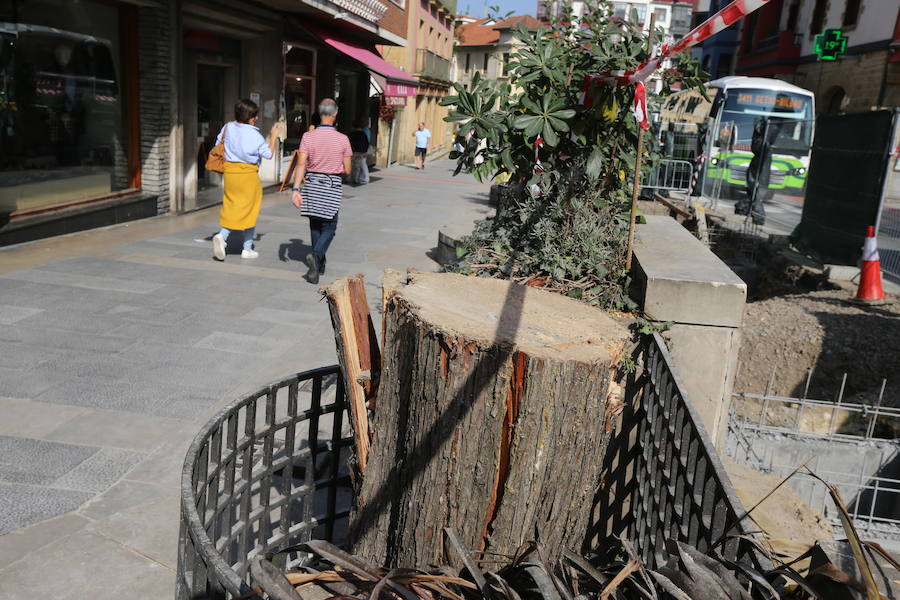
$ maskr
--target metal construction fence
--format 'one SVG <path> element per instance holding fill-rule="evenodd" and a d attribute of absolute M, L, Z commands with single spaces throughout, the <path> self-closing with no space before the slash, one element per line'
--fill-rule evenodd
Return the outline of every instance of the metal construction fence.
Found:
<path fill-rule="evenodd" d="M 300 565 L 306 556 L 288 551 L 298 543 L 315 538 L 344 543 L 352 498 L 347 466 L 352 444 L 346 416 L 348 407 L 337 365 L 302 373 L 269 386 L 227 407 L 203 427 L 188 451 L 183 472 L 176 600 L 253 597 L 248 565 L 255 556 L 279 555 L 281 567 Z M 661 336 L 646 336 L 633 355 L 640 368 L 630 375 L 626 387 L 627 402 L 607 452 L 606 480 L 594 509 L 599 518 L 586 533 L 591 543 L 600 543 L 612 535 L 630 538 L 649 565 L 657 566 L 669 538 L 763 569 L 770 565 L 748 540 L 750 525 L 705 429 L 675 373 Z M 727 537 L 728 533 L 741 533 L 743 538 Z"/>
<path fill-rule="evenodd" d="M 662 337 L 658 333 L 644 338 L 634 355 L 638 368 L 628 379 L 623 410 L 605 455 L 604 491 L 599 498 L 597 514 L 599 518 L 592 535 L 598 542 L 613 535 L 633 540 L 642 559 L 654 567 L 664 561 L 666 540 L 678 539 L 693 545 L 702 552 L 714 550 L 727 559 L 745 563 L 759 569 L 770 569 L 770 563 L 748 539 L 755 527 L 745 515 L 744 509 L 733 488 L 712 441 L 676 372 Z"/>
<path fill-rule="evenodd" d="M 837 488 L 855 520 L 856 527 L 868 535 L 896 537 L 900 532 L 900 444 L 895 437 L 900 428 L 900 408 L 881 406 L 885 388 L 883 384 L 878 400 L 868 404 L 843 402 L 842 394 L 834 401 L 784 397 L 768 394 L 737 393 L 733 395 L 729 412 L 729 427 L 725 451 L 735 461 L 778 478 L 786 477 L 803 464 Z M 791 485 L 806 504 L 830 520 L 836 531 L 841 531 L 839 512 L 825 485 L 806 470 L 802 469 L 792 477 Z"/>

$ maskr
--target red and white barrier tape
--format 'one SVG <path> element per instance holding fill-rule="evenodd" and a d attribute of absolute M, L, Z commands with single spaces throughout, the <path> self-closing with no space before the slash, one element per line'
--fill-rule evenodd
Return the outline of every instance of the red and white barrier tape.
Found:
<path fill-rule="evenodd" d="M 543 138 L 539 135 L 536 139 L 534 143 L 534 154 L 535 158 L 534 173 L 543 173 L 544 169 L 541 163 L 539 156 L 539 150 L 543 147 L 544 143 Z"/>
<path fill-rule="evenodd" d="M 734 0 L 690 32 L 683 38 L 671 46 L 664 44 L 659 54 L 647 60 L 635 69 L 612 73 L 598 73 L 585 76 L 581 97 L 581 105 L 592 106 L 589 90 L 592 85 L 601 84 L 622 86 L 634 84 L 641 84 L 657 69 L 663 61 L 692 47 L 715 35 L 766 4 L 770 0 Z M 649 124 L 646 119 L 646 93 L 636 89 L 634 113 L 637 119 L 638 114 L 639 92 L 643 95 L 643 106 L 640 111 L 644 118 L 638 122 L 642 128 L 649 129 Z"/>

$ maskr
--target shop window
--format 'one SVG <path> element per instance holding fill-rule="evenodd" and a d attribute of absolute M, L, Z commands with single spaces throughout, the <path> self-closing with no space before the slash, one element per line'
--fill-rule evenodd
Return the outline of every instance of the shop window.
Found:
<path fill-rule="evenodd" d="M 857 25 L 861 6 L 860 0 L 847 0 L 846 3 L 842 21 L 842 25 L 845 27 L 851 27 Z"/>
<path fill-rule="evenodd" d="M 135 18 L 132 12 L 126 20 L 115 5 L 85 0 L 77 3 L 65 0 L 5 0 L 0 6 L 0 98 L 0 215 L 75 203 L 107 196 L 139 185 L 139 165 L 136 113 L 128 104 L 136 101 L 136 86 L 130 86 L 136 67 L 136 40 L 126 26 Z"/>
<path fill-rule="evenodd" d="M 298 148 L 301 137 L 308 129 L 314 120 L 315 102 L 316 51 L 312 48 L 286 43 L 284 47 L 285 76 L 284 95 L 286 114 L 287 133 L 283 148 L 286 154 Z"/>
<path fill-rule="evenodd" d="M 827 5 L 828 0 L 815 0 L 812 16 L 810 24 L 810 29 L 809 33 L 812 35 L 817 35 L 823 31 L 825 22 Z"/>

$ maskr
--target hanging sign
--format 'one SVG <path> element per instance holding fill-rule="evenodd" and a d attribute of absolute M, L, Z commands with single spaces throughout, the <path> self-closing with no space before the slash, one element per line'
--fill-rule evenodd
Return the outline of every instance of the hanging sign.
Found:
<path fill-rule="evenodd" d="M 820 60 L 833 61 L 837 60 L 839 56 L 845 54 L 848 40 L 841 30 L 837 29 L 827 29 L 815 37 L 814 50 Z"/>

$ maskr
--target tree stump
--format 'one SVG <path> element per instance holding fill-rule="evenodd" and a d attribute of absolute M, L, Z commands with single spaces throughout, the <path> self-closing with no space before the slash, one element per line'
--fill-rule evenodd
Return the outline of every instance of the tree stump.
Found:
<path fill-rule="evenodd" d="M 382 368 L 372 426 L 371 448 L 351 517 L 352 552 L 374 563 L 390 567 L 460 563 L 453 552 L 443 552 L 442 528 L 453 527 L 468 549 L 512 554 L 524 541 L 539 540 L 551 553 L 565 547 L 579 549 L 584 539 L 613 416 L 609 385 L 628 339 L 627 327 L 603 312 L 557 294 L 504 281 L 447 274 L 410 273 L 409 282 L 397 272 L 385 272 Z"/>

